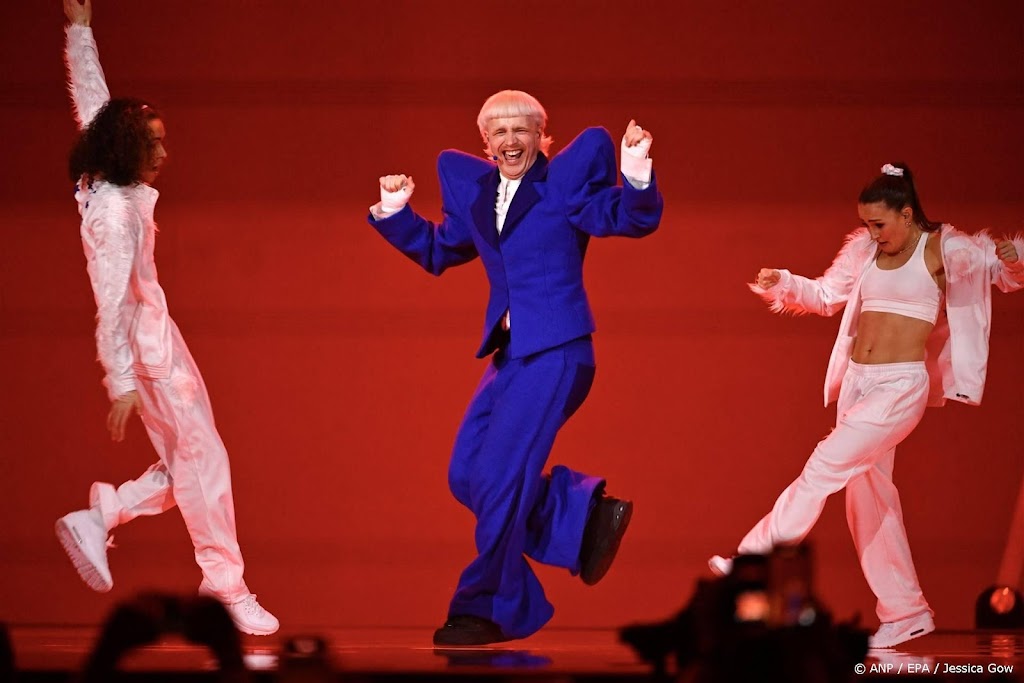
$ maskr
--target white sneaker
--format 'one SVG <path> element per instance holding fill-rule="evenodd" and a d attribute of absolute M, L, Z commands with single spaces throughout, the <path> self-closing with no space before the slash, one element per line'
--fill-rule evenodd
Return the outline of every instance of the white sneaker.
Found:
<path fill-rule="evenodd" d="M 930 633 L 935 630 L 934 622 L 930 611 L 926 611 L 911 617 L 894 622 L 882 623 L 876 633 L 869 638 L 869 648 L 877 649 L 890 648 L 910 640 Z"/>
<path fill-rule="evenodd" d="M 715 555 L 708 560 L 708 565 L 712 573 L 720 577 L 728 576 L 731 572 L 733 567 L 733 558 L 725 558 L 718 555 Z"/>
<path fill-rule="evenodd" d="M 63 547 L 82 579 L 92 589 L 101 592 L 109 592 L 112 588 L 112 579 L 107 560 L 107 532 L 98 514 L 90 510 L 80 510 L 68 514 L 58 520 L 55 525 L 56 534 Z"/>
<path fill-rule="evenodd" d="M 241 601 L 224 605 L 239 631 L 254 635 L 269 635 L 275 633 L 279 628 L 279 620 L 259 604 L 254 594 L 250 594 Z"/>

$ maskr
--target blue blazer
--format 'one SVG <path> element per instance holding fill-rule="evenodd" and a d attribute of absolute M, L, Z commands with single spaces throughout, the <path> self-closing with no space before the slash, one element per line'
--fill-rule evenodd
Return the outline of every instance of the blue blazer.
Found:
<path fill-rule="evenodd" d="M 507 351 L 512 358 L 524 357 L 594 332 L 595 323 L 583 284 L 583 261 L 590 236 L 642 237 L 657 229 L 664 204 L 653 177 L 648 188 L 639 191 L 624 180 L 620 188 L 613 140 L 604 128 L 588 128 L 550 161 L 540 153 L 513 197 L 500 236 L 496 228 L 495 206 L 500 174 L 494 163 L 451 149 L 439 154 L 438 167 L 444 220 L 438 225 L 417 215 L 410 206 L 381 220 L 368 219 L 384 238 L 430 273 L 438 276 L 446 269 L 480 257 L 491 285 L 478 357 L 483 359 L 500 345 L 500 320 L 506 309 L 510 311 L 512 329 Z"/>

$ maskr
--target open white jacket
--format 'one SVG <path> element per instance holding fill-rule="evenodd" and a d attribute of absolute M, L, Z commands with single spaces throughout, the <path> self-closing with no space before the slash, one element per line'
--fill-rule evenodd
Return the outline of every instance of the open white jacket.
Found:
<path fill-rule="evenodd" d="M 948 398 L 973 405 L 981 403 L 986 378 L 991 324 L 991 286 L 1010 292 L 1024 288 L 1024 239 L 1017 235 L 1013 240 L 1020 259 L 1008 265 L 996 257 L 994 240 L 986 232 L 970 235 L 944 224 L 941 229 L 941 249 L 946 277 L 946 289 L 944 307 L 928 340 L 926 364 L 931 381 L 929 406 L 942 406 Z M 849 234 L 832 264 L 820 278 L 810 279 L 782 269 L 779 283 L 767 290 L 752 284 L 750 288 L 771 304 L 772 311 L 797 314 L 814 313 L 829 317 L 843 309 L 839 332 L 827 368 L 824 390 L 825 406 L 838 399 L 842 379 L 848 366 L 858 325 L 861 302 L 860 293 L 863 274 L 875 257 L 877 249 L 866 228 L 860 228 Z"/>
<path fill-rule="evenodd" d="M 81 232 L 88 270 L 97 306 L 97 340 L 98 358 L 105 371 L 104 383 L 111 401 L 135 388 L 136 376 L 160 379 L 170 376 L 173 323 L 169 316 L 164 293 L 158 282 L 154 258 L 155 235 L 154 208 L 159 194 L 153 187 L 140 183 L 129 186 L 117 186 L 100 179 L 93 179 L 84 186 L 80 182 L 75 195 L 82 219 Z M 110 97 L 99 60 L 97 47 L 90 28 L 73 24 L 67 28 L 65 53 L 70 91 L 79 128 L 87 126 Z"/>

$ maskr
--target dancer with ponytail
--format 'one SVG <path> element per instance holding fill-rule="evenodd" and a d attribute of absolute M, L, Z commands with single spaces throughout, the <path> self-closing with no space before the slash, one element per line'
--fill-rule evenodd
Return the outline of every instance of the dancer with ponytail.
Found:
<path fill-rule="evenodd" d="M 838 400 L 836 428 L 816 446 L 798 478 L 782 492 L 771 511 L 739 542 L 738 554 L 766 554 L 776 547 L 799 543 L 812 530 L 828 496 L 846 488 L 847 518 L 864 574 L 877 599 L 876 611 L 882 625 L 869 641 L 872 648 L 887 648 L 934 631 L 933 614 L 921 590 L 911 556 L 897 490 L 892 480 L 895 448 L 916 428 L 927 406 L 941 406 L 949 399 L 977 406 L 982 398 L 987 368 L 992 285 L 1007 293 L 1024 288 L 1024 239 L 965 234 L 948 225 L 929 222 L 922 209 L 909 167 L 900 163 L 883 165 L 881 174 L 860 193 L 858 211 L 862 227 L 847 236 L 845 244 L 823 276 L 813 280 L 782 269 L 761 269 L 750 288 L 770 303 L 773 312 L 830 316 L 844 311 L 826 375 L 825 405 Z M 732 570 L 732 559 L 714 555 L 708 562 L 713 572 L 722 576 Z"/>

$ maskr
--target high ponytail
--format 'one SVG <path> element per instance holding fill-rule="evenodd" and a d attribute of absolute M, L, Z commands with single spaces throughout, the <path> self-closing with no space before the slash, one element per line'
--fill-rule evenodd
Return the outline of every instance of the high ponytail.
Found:
<path fill-rule="evenodd" d="M 858 201 L 862 204 L 883 203 L 892 210 L 899 211 L 908 205 L 912 209 L 915 223 L 925 232 L 933 232 L 939 229 L 940 224 L 929 221 L 924 212 L 914 184 L 913 174 L 905 163 L 898 162 L 882 166 L 882 173 L 861 191 Z"/>

